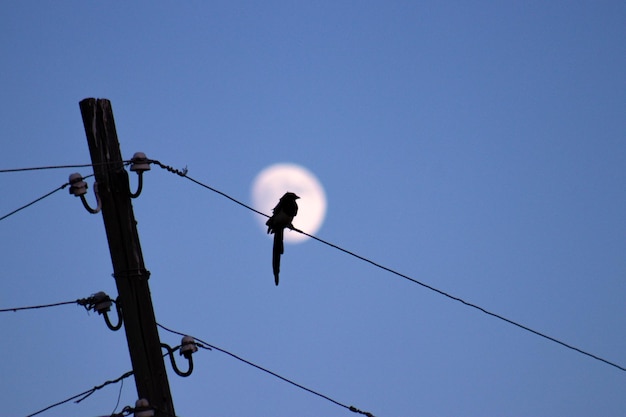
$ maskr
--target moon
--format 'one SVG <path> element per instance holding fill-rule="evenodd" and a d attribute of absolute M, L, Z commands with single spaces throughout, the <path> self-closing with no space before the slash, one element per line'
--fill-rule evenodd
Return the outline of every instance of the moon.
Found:
<path fill-rule="evenodd" d="M 285 192 L 294 192 L 301 198 L 297 201 L 299 208 L 298 213 L 293 222 L 294 227 L 310 234 L 315 234 L 320 228 L 326 215 L 327 203 L 325 192 L 323 187 L 315 175 L 305 168 L 299 165 L 291 163 L 278 163 L 263 169 L 255 178 L 252 185 L 252 200 L 255 208 L 264 213 L 271 215 L 273 209 Z M 305 235 L 286 229 L 284 236 L 285 241 L 293 243 L 303 242 L 309 238 Z M 265 223 L 267 219 L 261 216 L 257 217 L 265 232 L 266 228 Z"/>

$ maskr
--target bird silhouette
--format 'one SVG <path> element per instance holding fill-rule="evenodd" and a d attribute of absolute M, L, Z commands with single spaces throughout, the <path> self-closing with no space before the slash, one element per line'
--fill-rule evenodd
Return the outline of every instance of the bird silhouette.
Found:
<path fill-rule="evenodd" d="M 292 222 L 298 211 L 298 207 L 296 200 L 300 198 L 294 192 L 286 192 L 280 199 L 278 203 L 273 210 L 273 214 L 266 223 L 268 227 L 267 234 L 274 234 L 272 265 L 275 279 L 275 284 L 279 285 L 279 280 L 280 262 L 281 256 L 284 252 L 284 243 L 283 245 L 284 230 L 286 227 L 293 228 Z"/>

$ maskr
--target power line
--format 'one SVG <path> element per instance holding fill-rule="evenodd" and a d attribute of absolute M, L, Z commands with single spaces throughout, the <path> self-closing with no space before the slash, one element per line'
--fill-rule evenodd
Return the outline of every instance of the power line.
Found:
<path fill-rule="evenodd" d="M 120 382 L 120 388 L 119 390 L 117 399 L 116 404 L 111 414 L 112 415 L 114 415 L 119 405 L 121 397 L 124 384 L 124 380 L 122 379 Z"/>
<path fill-rule="evenodd" d="M 42 196 L 24 205 L 1 217 L 0 216 L 0 221 L 1 221 L 7 218 L 28 207 L 50 196 L 58 191 L 59 191 L 69 185 L 69 183 L 66 183 L 61 186 Z"/>
<path fill-rule="evenodd" d="M 622 371 L 626 371 L 624 367 L 538 331 L 493 312 L 473 303 L 464 300 L 411 277 L 332 243 L 298 229 L 294 228 L 293 230 L 326 245 L 345 253 L 385 271 L 405 279 L 413 283 L 477 310 L 483 313 L 515 326 L 521 329 L 541 337 L 594 359 L 614 367 Z M 191 177 L 187 175 L 187 169 L 179 170 L 164 164 L 157 160 L 150 160 L 149 162 L 178 175 L 204 188 L 220 195 L 241 206 L 262 216 L 269 217 L 269 215 L 265 214 L 219 190 Z M 76 165 L 64 165 L 9 169 L 0 170 L 0 173 L 49 169 L 82 167 L 93 166 L 93 164 L 78 164 Z M 61 186 L 23 206 L 1 217 L 1 221 L 65 188 L 70 183 L 66 183 Z M 89 178 L 94 174 L 84 177 Z M 131 161 L 123 161 L 127 164 Z"/>
<path fill-rule="evenodd" d="M 111 164 L 110 161 L 98 164 L 84 164 L 64 165 L 48 166 L 32 167 L 8 169 L 1 169 L 0 173 L 18 172 L 38 170 L 60 169 L 65 168 L 93 167 L 101 165 L 107 165 Z M 34 204 L 48 197 L 71 184 L 68 182 L 46 194 L 24 205 L 1 217 L 0 220 L 1 221 Z M 94 176 L 94 174 L 90 174 L 82 178 L 86 179 Z M 121 161 L 126 165 L 127 165 L 133 161 Z"/>
<path fill-rule="evenodd" d="M 0 309 L 0 313 L 9 312 L 14 312 L 24 310 L 37 309 L 53 307 L 64 305 L 73 304 L 79 303 L 78 299 L 77 301 L 71 301 L 61 302 L 49 304 L 40 305 L 32 306 L 20 307 L 10 308 Z"/>
<path fill-rule="evenodd" d="M 92 310 L 96 306 L 99 301 L 98 294 L 95 294 L 90 297 L 79 299 L 72 301 L 66 301 L 39 305 L 8 308 L 0 309 L 0 313 L 10 312 L 14 312 L 26 310 L 38 309 L 55 307 L 65 305 L 73 304 L 77 304 L 84 307 L 88 310 Z"/>
<path fill-rule="evenodd" d="M 0 217 L 0 221 L 1 221 L 32 205 L 48 197 L 71 184 L 68 182 L 36 199 L 20 207 L 5 215 Z M 89 178 L 95 175 L 94 174 L 90 174 L 82 178 L 85 179 Z M 46 169 L 42 167 L 43 168 L 30 168 L 33 169 Z"/>
<path fill-rule="evenodd" d="M 413 283 L 477 310 L 483 313 L 550 341 L 594 359 L 626 372 L 626 368 L 608 360 L 569 344 L 498 314 L 490 311 L 478 305 L 464 300 L 411 277 L 367 258 L 310 234 L 296 228 L 291 229 L 307 236 L 319 242 L 345 253 L 385 271 L 405 279 Z M 207 185 L 186 175 L 187 170 L 179 171 L 157 161 L 150 161 L 158 164 L 161 167 L 193 182 L 211 191 L 215 192 L 240 205 L 258 214 L 268 217 L 270 216 L 255 209 L 241 202 L 225 193 Z"/>
<path fill-rule="evenodd" d="M 150 163 L 156 164 L 160 167 L 170 172 L 187 179 L 196 184 L 202 187 L 218 194 L 230 200 L 235 203 L 240 205 L 249 210 L 266 217 L 271 217 L 266 214 L 257 210 L 252 207 L 247 205 L 223 192 L 216 189 L 210 186 L 199 181 L 194 179 L 187 175 L 187 168 L 180 170 L 174 168 L 170 166 L 163 164 L 156 160 L 149 160 Z"/>
<path fill-rule="evenodd" d="M 115 379 L 106 381 L 99 385 L 68 398 L 47 406 L 46 407 L 26 416 L 27 417 L 33 417 L 51 409 L 69 402 L 73 400 L 77 404 L 86 399 L 97 391 L 111 384 L 122 383 L 118 397 L 116 408 L 119 404 L 119 400 L 121 395 L 121 391 L 123 386 L 123 380 L 135 374 L 134 371 L 129 371 Z M 115 414 L 115 412 L 107 416 L 102 417 L 108 417 L 127 416 L 137 409 L 127 406 L 119 413 Z M 176 417 L 176 416 L 162 410 L 157 410 L 171 417 Z"/>
<path fill-rule="evenodd" d="M 344 408 L 348 409 L 350 411 L 370 417 L 375 417 L 374 415 L 368 412 L 364 412 L 353 406 L 348 406 L 325 395 L 299 384 L 274 372 L 249 361 L 234 354 L 193 336 L 192 337 L 197 341 L 209 348 L 219 351 L 257 369 L 267 373 L 288 383 L 298 388 L 313 394 Z M 171 333 L 179 335 L 184 337 L 186 334 L 173 330 L 157 322 L 157 326 Z"/>
<path fill-rule="evenodd" d="M 531 333 L 544 338 L 550 341 L 612 366 L 626 372 L 626 368 L 566 343 L 555 338 L 535 330 L 505 317 L 487 310 L 475 304 L 466 301 L 434 287 L 419 281 L 406 275 L 368 259 L 317 237 L 309 234 L 298 229 L 294 228 L 293 230 L 312 238 L 322 243 L 332 247 L 381 269 L 403 278 L 446 297 L 478 310 L 486 314 L 506 322 Z"/>
<path fill-rule="evenodd" d="M 46 411 L 61 405 L 76 399 L 75 403 L 79 403 L 87 398 L 97 391 L 103 388 L 108 385 L 116 383 L 121 381 L 124 379 L 133 375 L 133 370 L 125 373 L 119 377 L 113 380 L 106 381 L 100 385 L 95 386 L 90 389 L 66 399 L 50 405 L 25 417 L 32 417 L 42 413 Z"/>
<path fill-rule="evenodd" d="M 290 380 L 225 350 L 210 344 L 198 338 L 193 338 L 206 346 L 202 346 L 203 347 L 217 350 L 247 364 L 272 375 L 299 388 L 316 395 L 344 408 L 357 413 L 363 414 L 369 417 L 374 417 L 372 414 L 358 410 L 356 407 L 345 405 L 329 397 L 312 390 Z M 71 304 L 78 304 L 90 309 L 94 303 L 94 296 L 84 299 L 77 300 L 31 306 L 0 309 L 0 313 L 5 312 L 13 312 L 25 310 L 47 308 Z M 70 401 L 76 398 L 81 397 L 76 403 L 83 401 L 97 390 L 109 384 L 121 381 L 132 373 L 132 371 L 115 380 L 110 381 L 67 399 L 51 405 L 29 416 L 33 416 L 52 408 Z M 175 331 L 157 323 L 157 325 L 167 331 L 178 335 L 185 336 L 185 334 Z M 120 387 L 120 390 L 115 408 L 119 405 L 122 387 Z"/>
<path fill-rule="evenodd" d="M 71 168 L 92 167 L 100 165 L 106 165 L 111 163 L 109 162 L 104 162 L 106 163 L 96 164 L 91 163 L 87 164 L 81 164 L 59 165 L 49 166 L 27 167 L 7 169 L 0 169 L 0 173 L 6 173 L 19 172 L 40 170 L 63 169 Z M 128 163 L 132 161 L 122 161 L 125 163 Z"/>

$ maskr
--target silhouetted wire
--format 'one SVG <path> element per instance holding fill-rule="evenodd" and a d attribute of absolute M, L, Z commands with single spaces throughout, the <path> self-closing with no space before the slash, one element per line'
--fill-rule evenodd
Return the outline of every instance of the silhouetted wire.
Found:
<path fill-rule="evenodd" d="M 69 183 L 66 183 L 50 192 L 44 195 L 25 205 L 20 207 L 9 213 L 1 217 L 0 216 L 0 221 L 1 221 L 7 218 L 28 207 L 50 196 L 58 191 L 59 191 L 69 185 Z"/>
<path fill-rule="evenodd" d="M 489 311 L 475 304 L 471 303 L 408 276 L 341 247 L 298 229 L 294 227 L 292 230 L 305 235 L 315 240 L 370 264 L 376 267 L 393 274 L 460 303 L 505 322 L 567 348 L 626 372 L 626 368 L 615 363 L 588 352 L 550 336 L 540 332 L 500 315 Z M 186 170 L 182 173 L 157 161 L 152 161 L 171 172 L 177 173 L 179 175 L 190 180 L 203 187 L 217 193 L 242 206 L 258 214 L 268 217 L 270 216 L 251 207 L 220 191 L 187 176 Z"/>
<path fill-rule="evenodd" d="M 403 278 L 446 297 L 478 310 L 488 315 L 504 321 L 517 327 L 565 347 L 602 362 L 625 372 L 626 368 L 571 345 L 521 324 L 500 315 L 487 310 L 475 304 L 466 301 L 408 276 L 345 249 L 312 235 L 295 228 L 291 229 L 334 248 L 368 263 L 379 268 Z"/>
<path fill-rule="evenodd" d="M 122 393 L 124 382 L 123 378 L 120 382 L 120 388 L 119 390 L 116 404 L 112 412 L 111 411 L 111 415 L 114 415 L 119 405 Z"/>
<path fill-rule="evenodd" d="M 68 301 L 42 305 L 30 306 L 10 308 L 0 309 L 0 313 L 9 312 L 14 312 L 24 310 L 47 308 L 71 304 L 81 304 L 81 300 L 77 300 L 73 301 Z"/>
<path fill-rule="evenodd" d="M 55 189 L 48 193 L 30 202 L 25 205 L 20 207 L 5 215 L 1 217 L 0 216 L 0 221 L 1 221 L 32 205 L 48 197 L 70 185 L 69 182 L 68 182 Z M 93 176 L 95 174 L 92 174 L 82 178 L 85 179 Z"/>
<path fill-rule="evenodd" d="M 194 336 L 191 336 L 197 341 L 206 346 L 199 346 L 202 347 L 207 347 L 221 352 L 257 369 L 267 373 L 288 383 L 294 386 L 324 399 L 353 412 L 365 415 L 368 417 L 375 417 L 371 413 L 362 411 L 353 406 L 348 406 L 337 401 L 329 397 L 297 383 L 274 372 L 260 366 L 236 355 L 230 352 L 220 348 Z M 167 331 L 184 337 L 186 334 L 173 330 L 157 322 L 157 326 Z"/>
<path fill-rule="evenodd" d="M 235 203 L 240 205 L 256 213 L 266 217 L 270 217 L 268 215 L 255 209 L 252 207 L 247 205 L 223 192 L 216 189 L 199 181 L 194 179 L 187 175 L 187 169 L 179 170 L 167 165 L 163 164 L 156 160 L 150 160 L 149 162 L 156 164 L 160 167 L 168 171 L 176 174 L 191 181 L 196 184 L 200 186 L 216 193 L 230 200 Z"/>
<path fill-rule="evenodd" d="M 113 384 L 121 381 L 129 376 L 133 375 L 133 371 L 129 371 L 114 380 L 105 381 L 103 384 L 94 387 L 88 390 L 64 400 L 58 402 L 50 405 L 34 413 L 30 414 L 25 417 L 32 417 L 51 409 L 76 399 L 75 403 L 79 403 L 87 398 L 92 395 L 96 391 L 101 389 L 110 384 Z"/>
<path fill-rule="evenodd" d="M 92 164 L 62 165 L 56 166 L 52 166 L 36 167 L 26 168 L 6 169 L 0 170 L 0 173 L 12 172 L 29 171 L 36 170 L 57 169 L 66 168 L 89 167 L 99 166 L 100 165 L 116 164 L 119 162 L 102 162 L 104 163 Z M 56 189 L 46 194 L 23 206 L 18 208 L 11 212 L 1 217 L 0 216 L 0 221 L 1 221 L 34 204 L 48 197 L 66 187 L 70 185 L 69 182 L 64 184 Z M 81 178 L 86 179 L 94 176 L 96 174 L 91 174 Z M 122 161 L 124 165 L 129 165 L 132 161 L 128 160 L 129 161 Z"/>
<path fill-rule="evenodd" d="M 50 166 L 28 167 L 8 169 L 0 169 L 0 173 L 20 172 L 29 171 L 42 170 L 61 169 L 72 168 L 91 167 L 110 164 L 115 164 L 119 162 L 102 162 L 95 164 L 92 163 L 88 164 L 80 164 L 60 165 Z M 132 161 L 122 161 L 125 163 L 128 163 Z"/>

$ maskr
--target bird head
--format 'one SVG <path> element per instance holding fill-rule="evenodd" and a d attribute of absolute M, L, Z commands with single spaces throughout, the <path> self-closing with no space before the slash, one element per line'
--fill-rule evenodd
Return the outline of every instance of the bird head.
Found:
<path fill-rule="evenodd" d="M 294 201 L 300 198 L 299 196 L 292 192 L 286 192 L 280 199 L 281 201 L 285 200 L 290 201 L 288 200 L 292 200 Z"/>

